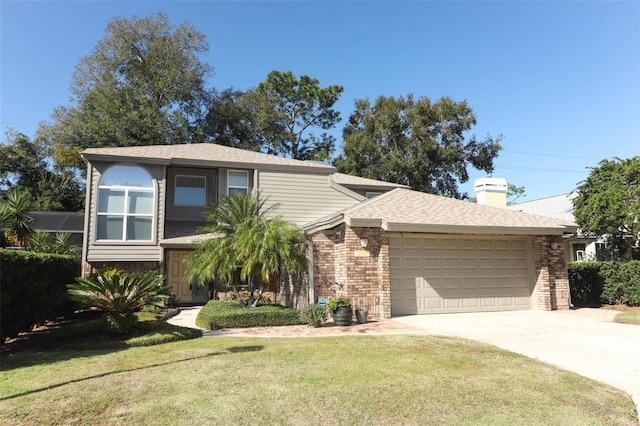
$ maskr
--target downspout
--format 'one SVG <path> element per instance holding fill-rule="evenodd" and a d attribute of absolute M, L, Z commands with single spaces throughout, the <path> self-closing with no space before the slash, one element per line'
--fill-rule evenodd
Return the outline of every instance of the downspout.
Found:
<path fill-rule="evenodd" d="M 313 254 L 314 254 L 312 241 L 307 240 L 306 243 L 308 250 L 307 254 L 308 258 L 308 284 L 309 288 L 308 290 L 309 304 L 315 304 L 314 274 L 313 273 L 314 269 Z"/>
<path fill-rule="evenodd" d="M 89 222 L 93 216 L 94 208 L 91 204 L 91 194 L 93 191 L 93 167 L 88 160 L 83 158 L 87 166 L 87 177 L 85 187 L 85 211 L 83 227 L 83 241 L 81 259 L 81 276 L 85 277 L 89 274 L 85 274 L 85 264 L 87 264 L 88 248 L 90 242 L 89 229 Z"/>

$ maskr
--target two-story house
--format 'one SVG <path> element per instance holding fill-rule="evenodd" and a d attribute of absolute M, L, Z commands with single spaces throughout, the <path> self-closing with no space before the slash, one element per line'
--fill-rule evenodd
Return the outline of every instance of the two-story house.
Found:
<path fill-rule="evenodd" d="M 88 274 L 92 269 L 109 266 L 132 270 L 157 270 L 165 275 L 179 303 L 204 303 L 211 295 L 206 289 L 191 285 L 184 280 L 185 269 L 184 258 L 206 235 L 197 234 L 197 228 L 205 223 L 202 214 L 213 200 L 234 192 L 244 193 L 256 189 L 279 207 L 276 212 L 302 228 L 308 236 L 307 251 L 309 270 L 302 284 L 294 288 L 296 304 L 316 303 L 320 299 L 338 294 L 350 297 L 355 304 L 368 307 L 372 316 L 382 318 L 403 314 L 522 309 L 552 309 L 568 307 L 568 287 L 562 247 L 557 246 L 563 234 L 573 232 L 576 225 L 563 220 L 526 214 L 412 191 L 405 186 L 340 174 L 331 166 L 279 157 L 212 144 L 194 144 L 88 149 L 81 153 L 87 164 L 87 196 L 83 253 L 83 273 Z"/>

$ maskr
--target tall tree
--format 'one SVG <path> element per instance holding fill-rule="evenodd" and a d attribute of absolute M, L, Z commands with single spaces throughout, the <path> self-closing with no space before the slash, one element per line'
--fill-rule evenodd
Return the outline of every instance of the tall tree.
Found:
<path fill-rule="evenodd" d="M 586 180 L 581 183 L 577 189 L 578 196 L 573 200 L 574 206 L 574 216 L 577 223 L 584 232 L 592 235 L 605 236 L 609 247 L 617 258 L 624 260 L 640 257 L 640 155 L 629 159 L 602 160 L 597 167 L 593 168 Z"/>
<path fill-rule="evenodd" d="M 97 147 L 187 143 L 203 140 L 198 126 L 205 112 L 206 91 L 204 87 L 205 81 L 212 71 L 211 67 L 200 62 L 198 55 L 209 50 L 204 35 L 187 22 L 173 27 L 165 14 L 157 13 L 143 18 L 133 17 L 129 19 L 117 17 L 107 24 L 105 38 L 101 39 L 91 54 L 81 59 L 74 72 L 71 88 L 73 105 L 58 107 L 52 115 L 53 123 L 41 125 L 38 134 L 56 147 L 55 159 L 58 164 L 82 167 L 79 151 L 88 147 Z"/>
<path fill-rule="evenodd" d="M 456 102 L 446 96 L 433 103 L 426 97 L 414 99 L 413 95 L 398 98 L 379 96 L 373 104 L 367 99 L 356 99 L 355 109 L 343 131 L 343 152 L 334 162 L 339 172 L 408 185 L 415 190 L 458 198 L 462 197 L 458 189 L 458 183 L 465 183 L 469 178 L 467 168 L 471 166 L 491 174 L 493 167 L 493 162 L 501 148 L 500 137 L 494 138 L 489 135 L 482 141 L 478 141 L 475 136 L 467 137 L 466 133 L 476 124 L 475 114 L 465 101 Z"/>
<path fill-rule="evenodd" d="M 343 86 L 333 85 L 321 88 L 318 80 L 304 74 L 298 78 L 291 72 L 271 71 L 265 81 L 259 84 L 257 88 L 249 91 L 243 97 L 244 106 L 253 114 L 258 141 L 262 144 L 262 151 L 281 156 L 304 160 L 329 160 L 332 156 L 335 146 L 335 138 L 324 131 L 331 129 L 340 121 L 340 113 L 332 108 L 343 91 Z M 323 131 L 319 136 L 311 132 L 315 130 Z"/>
<path fill-rule="evenodd" d="M 213 237 L 200 243 L 187 260 L 187 279 L 200 285 L 218 278 L 227 283 L 233 290 L 239 303 L 245 307 L 255 307 L 261 299 L 263 287 L 255 289 L 254 285 L 259 277 L 261 283 L 267 283 L 275 276 L 300 273 L 307 263 L 302 249 L 305 239 L 304 233 L 294 225 L 284 220 L 281 216 L 269 217 L 268 212 L 274 208 L 264 209 L 265 201 L 258 191 L 244 195 L 234 194 L 220 199 L 207 214 L 208 225 L 202 228 L 202 232 L 211 233 Z M 244 301 L 239 294 L 240 281 L 248 281 L 250 297 L 248 301 Z"/>
<path fill-rule="evenodd" d="M 28 193 L 32 210 L 59 211 L 82 211 L 84 206 L 84 186 L 72 170 L 62 170 L 52 166 L 50 159 L 51 151 L 45 144 L 38 140 L 32 141 L 23 134 L 9 130 L 6 135 L 6 142 L 0 145 L 0 197 L 12 188 L 18 188 Z"/>

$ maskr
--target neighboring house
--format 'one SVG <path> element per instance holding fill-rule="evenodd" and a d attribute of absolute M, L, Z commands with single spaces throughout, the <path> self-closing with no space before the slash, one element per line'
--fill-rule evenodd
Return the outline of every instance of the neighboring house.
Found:
<path fill-rule="evenodd" d="M 32 227 L 34 231 L 47 232 L 54 238 L 61 233 L 67 233 L 71 234 L 71 240 L 75 246 L 81 247 L 83 240 L 84 220 L 85 214 L 76 212 L 39 211 L 33 211 L 28 214 L 33 217 L 35 221 Z"/>
<path fill-rule="evenodd" d="M 573 222 L 575 221 L 573 213 L 573 201 L 576 197 L 578 193 L 572 192 L 511 205 L 506 208 L 511 210 L 557 218 L 563 220 Z M 596 259 L 598 250 L 604 243 L 602 239 L 596 237 L 584 235 L 579 228 L 574 234 L 565 235 L 564 241 L 565 251 L 569 254 L 566 261 L 583 261 Z"/>
<path fill-rule="evenodd" d="M 278 213 L 306 231 L 309 272 L 303 281 L 280 293 L 294 296 L 285 302 L 304 305 L 339 294 L 351 298 L 354 304 L 368 307 L 371 317 L 384 318 L 403 314 L 526 309 L 556 309 L 569 307 L 567 274 L 561 242 L 564 234 L 576 232 L 576 225 L 569 221 L 521 213 L 412 191 L 405 186 L 340 174 L 327 165 L 278 157 L 211 144 L 86 149 L 81 155 L 87 163 L 87 202 L 83 251 L 83 274 L 103 266 L 116 266 L 132 270 L 155 269 L 164 274 L 180 303 L 202 303 L 213 294 L 184 281 L 184 258 L 205 236 L 197 234 L 196 228 L 204 223 L 202 215 L 211 201 L 230 193 L 259 189 L 273 203 L 279 204 Z"/>

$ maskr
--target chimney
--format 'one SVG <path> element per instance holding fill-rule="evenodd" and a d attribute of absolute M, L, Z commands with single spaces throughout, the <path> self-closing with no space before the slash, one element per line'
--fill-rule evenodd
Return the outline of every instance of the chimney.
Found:
<path fill-rule="evenodd" d="M 476 193 L 478 204 L 506 208 L 507 181 L 503 178 L 498 178 L 486 177 L 482 178 L 476 179 L 474 183 L 474 190 Z"/>

